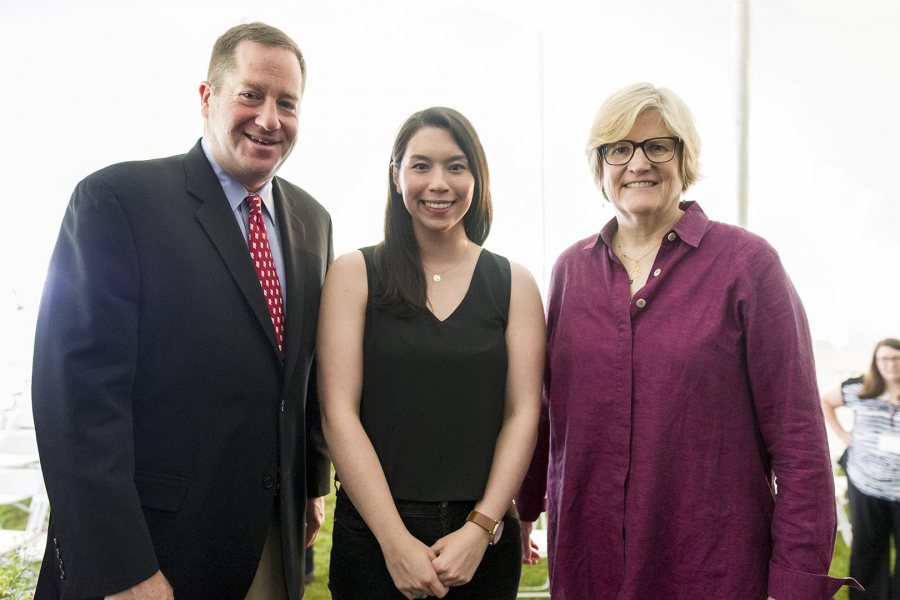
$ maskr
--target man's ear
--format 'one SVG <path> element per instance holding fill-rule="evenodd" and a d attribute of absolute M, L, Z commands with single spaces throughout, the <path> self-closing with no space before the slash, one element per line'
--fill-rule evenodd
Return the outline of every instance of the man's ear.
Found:
<path fill-rule="evenodd" d="M 200 82 L 199 91 L 201 102 L 201 113 L 204 117 L 208 117 L 209 103 L 209 98 L 212 93 L 212 84 L 208 81 Z"/>

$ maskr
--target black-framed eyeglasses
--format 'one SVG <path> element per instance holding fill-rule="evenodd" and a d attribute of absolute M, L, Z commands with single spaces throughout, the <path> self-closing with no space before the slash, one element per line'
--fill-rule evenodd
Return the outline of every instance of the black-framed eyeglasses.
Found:
<path fill-rule="evenodd" d="M 638 142 L 623 140 L 601 145 L 597 150 L 608 165 L 619 166 L 627 164 L 632 158 L 637 148 L 641 149 L 648 160 L 653 163 L 663 163 L 671 161 L 674 157 L 678 145 L 683 141 L 677 137 L 655 137 Z"/>

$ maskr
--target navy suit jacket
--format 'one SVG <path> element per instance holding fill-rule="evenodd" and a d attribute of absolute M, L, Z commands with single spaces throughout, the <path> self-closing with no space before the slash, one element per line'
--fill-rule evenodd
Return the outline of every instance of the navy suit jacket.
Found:
<path fill-rule="evenodd" d="M 38 319 L 33 370 L 33 407 L 41 461 L 52 510 L 51 527 L 36 598 L 93 598 L 127 589 L 161 569 L 180 599 L 242 599 L 254 576 L 274 505 L 280 509 L 285 570 L 290 598 L 301 597 L 305 499 L 327 494 L 330 465 L 322 436 L 315 390 L 314 347 L 321 285 L 333 252 L 331 219 L 325 209 L 304 191 L 276 176 L 273 189 L 286 270 L 284 361 L 280 357 L 262 292 L 245 242 L 215 174 L 198 143 L 186 155 L 110 166 L 83 179 L 71 198 L 52 257 Z"/>

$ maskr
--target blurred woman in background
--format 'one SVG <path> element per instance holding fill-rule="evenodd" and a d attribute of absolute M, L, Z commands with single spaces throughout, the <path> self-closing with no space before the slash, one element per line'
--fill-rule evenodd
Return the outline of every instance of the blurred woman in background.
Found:
<path fill-rule="evenodd" d="M 892 576 L 890 565 L 891 536 L 896 544 L 900 538 L 900 417 L 896 416 L 900 408 L 900 339 L 888 338 L 877 342 L 868 372 L 863 376 L 846 380 L 840 386 L 822 395 L 822 406 L 826 421 L 835 433 L 848 447 L 843 463 L 848 477 L 848 497 L 851 513 L 852 537 L 850 565 L 850 574 L 866 588 L 865 593 L 850 590 L 850 599 L 900 600 L 900 552 L 895 560 Z M 836 418 L 835 408 L 846 405 L 853 410 L 853 429 L 847 432 Z"/>

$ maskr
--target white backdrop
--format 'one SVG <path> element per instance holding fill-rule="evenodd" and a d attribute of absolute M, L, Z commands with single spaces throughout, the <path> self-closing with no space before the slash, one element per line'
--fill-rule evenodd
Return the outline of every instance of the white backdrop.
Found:
<path fill-rule="evenodd" d="M 732 3 L 701 0 L 562 1 L 546 2 L 470 0 L 415 2 L 403 0 L 255 1 L 3 0 L 0 6 L 0 68 L 6 88 L 0 98 L 5 143 L 0 148 L 0 164 L 8 184 L 5 235 L 0 236 L 1 392 L 26 393 L 33 321 L 48 258 L 71 190 L 83 176 L 112 162 L 184 153 L 202 133 L 198 91 L 215 37 L 239 21 L 262 20 L 286 30 L 304 50 L 309 68 L 297 147 L 280 174 L 312 192 L 334 215 L 337 253 L 380 240 L 389 151 L 396 129 L 411 112 L 437 103 L 457 108 L 470 118 L 481 135 L 491 167 L 496 216 L 488 247 L 530 267 L 543 286 L 559 251 L 598 229 L 613 215 L 593 186 L 582 151 L 594 112 L 607 94 L 638 80 L 671 87 L 693 108 L 703 142 L 703 179 L 688 193 L 714 220 L 736 221 L 736 125 L 734 17 Z M 853 5 L 817 0 L 751 0 L 750 229 L 766 237 L 779 251 L 807 307 L 816 344 L 822 386 L 833 386 L 847 372 L 864 369 L 876 338 L 900 335 L 898 270 L 900 203 L 894 178 L 900 135 L 899 4 L 886 0 L 859 0 Z"/>

